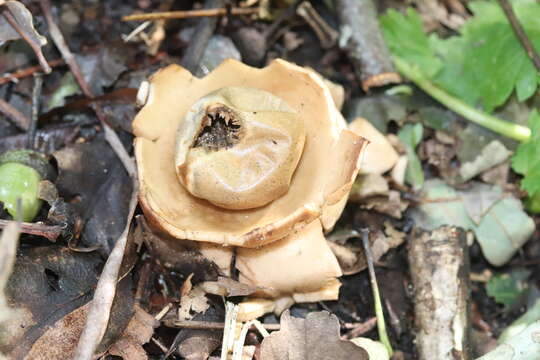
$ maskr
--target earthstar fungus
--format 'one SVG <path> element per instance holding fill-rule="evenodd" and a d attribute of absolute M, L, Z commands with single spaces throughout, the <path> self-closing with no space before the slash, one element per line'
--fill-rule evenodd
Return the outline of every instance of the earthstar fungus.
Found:
<path fill-rule="evenodd" d="M 135 147 L 141 191 L 140 202 L 149 223 L 154 229 L 170 238 L 197 241 L 202 253 L 217 263 L 226 273 L 233 247 L 237 247 L 236 265 L 240 273 L 240 281 L 262 288 L 255 296 L 281 298 L 283 303 L 337 299 L 341 270 L 322 233 L 332 228 L 342 212 L 359 167 L 361 152 L 365 143 L 363 138 L 348 130 L 345 121 L 337 109 L 326 85 L 316 73 L 278 59 L 263 69 L 256 69 L 230 59 L 200 80 L 180 66 L 172 65 L 157 72 L 141 88 L 138 98 L 144 105 L 134 121 Z"/>

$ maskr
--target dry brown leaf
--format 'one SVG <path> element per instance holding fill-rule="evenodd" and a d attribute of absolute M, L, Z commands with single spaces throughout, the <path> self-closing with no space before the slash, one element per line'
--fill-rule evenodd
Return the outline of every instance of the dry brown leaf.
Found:
<path fill-rule="evenodd" d="M 350 233 L 349 237 L 344 240 L 339 238 L 340 234 L 332 240 L 332 236 L 328 238 L 328 244 L 338 261 L 344 275 L 350 275 L 355 274 L 367 268 L 367 265 L 363 248 L 360 244 L 353 241 L 347 241 L 350 239 L 355 239 L 359 240 L 359 234 L 355 231 L 354 233 Z M 395 236 L 398 238 L 388 237 L 380 231 L 371 233 L 370 240 L 369 239 L 371 247 L 374 261 L 376 262 L 392 248 L 399 246 L 403 242 L 403 238 L 400 239 L 398 235 Z M 399 232 L 391 227 L 397 234 Z"/>
<path fill-rule="evenodd" d="M 209 306 L 208 300 L 206 297 L 206 291 L 200 285 L 196 285 L 187 295 L 182 296 L 180 303 L 180 307 L 178 311 L 178 320 L 191 320 L 196 314 L 201 313 L 207 310 Z"/>
<path fill-rule="evenodd" d="M 372 209 L 380 213 L 385 214 L 397 219 L 401 219 L 403 213 L 408 206 L 408 202 L 404 201 L 401 197 L 398 191 L 390 190 L 388 196 L 389 197 L 373 197 L 365 201 L 362 205 L 363 208 L 370 210 Z"/>
<path fill-rule="evenodd" d="M 154 331 L 154 328 L 158 326 L 159 322 L 151 315 L 137 305 L 134 306 L 135 312 L 127 327 L 124 331 L 121 338 L 116 343 L 112 345 L 108 352 L 110 355 L 119 356 L 127 360 L 144 360 L 148 358 L 146 352 L 142 347 L 142 345 L 150 341 Z"/>
<path fill-rule="evenodd" d="M 390 221 L 385 221 L 384 224 L 384 232 L 387 237 L 388 237 L 388 241 L 389 245 L 393 248 L 398 246 L 402 244 L 404 242 L 407 235 L 403 232 L 396 229 Z"/>
<path fill-rule="evenodd" d="M 281 330 L 273 333 L 264 339 L 261 345 L 261 360 L 286 360 L 290 359 L 301 360 L 325 360 L 329 359 L 338 360 L 369 360 L 367 352 L 363 349 L 348 341 L 341 340 L 339 336 L 339 323 L 337 317 L 325 311 L 309 313 L 305 319 L 291 317 L 289 311 L 285 311 L 281 317 Z"/>
<path fill-rule="evenodd" d="M 31 349 L 25 358 L 39 360 L 65 359 L 73 357 L 75 348 L 85 322 L 90 303 L 76 309 L 58 321 L 42 336 L 34 343 Z"/>
<path fill-rule="evenodd" d="M 175 353 L 179 354 L 182 358 L 190 360 L 204 360 L 208 359 L 210 354 L 222 345 L 223 330 L 195 329 L 184 328 L 178 332 L 169 351 L 165 356 L 167 359 L 171 354 Z M 219 321 L 223 321 L 223 316 L 221 312 L 211 307 L 203 314 L 198 314 L 193 318 L 197 321 L 206 321 L 210 322 Z"/>
<path fill-rule="evenodd" d="M 184 358 L 188 360 L 204 360 L 208 359 L 209 355 L 221 345 L 221 331 L 201 330 L 193 330 L 189 337 L 180 344 L 178 348 L 178 353 Z"/>

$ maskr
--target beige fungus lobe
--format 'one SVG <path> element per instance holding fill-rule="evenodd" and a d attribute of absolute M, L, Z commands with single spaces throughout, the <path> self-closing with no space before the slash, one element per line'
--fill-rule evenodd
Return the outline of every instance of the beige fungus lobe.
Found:
<path fill-rule="evenodd" d="M 244 316 L 248 319 L 268 311 L 280 312 L 293 303 L 337 299 L 340 283 L 336 278 L 342 274 L 339 266 L 322 233 L 332 228 L 342 212 L 360 165 L 359 159 L 365 143 L 364 139 L 349 129 L 338 110 L 326 85 L 318 74 L 281 60 L 276 60 L 263 69 L 256 69 L 228 59 L 204 78 L 198 79 L 180 66 L 172 65 L 158 71 L 144 88 L 146 102 L 134 121 L 135 148 L 140 184 L 140 203 L 148 222 L 154 229 L 170 238 L 198 241 L 201 253 L 216 262 L 225 274 L 235 245 L 236 267 L 240 273 L 240 281 L 259 289 L 252 297 Z"/>
<path fill-rule="evenodd" d="M 147 101 L 134 120 L 135 151 L 141 188 L 140 202 L 150 225 L 162 232 L 176 238 L 247 247 L 257 247 L 280 239 L 322 216 L 323 210 L 337 203 L 342 207 L 355 175 L 358 170 L 356 162 L 343 161 L 343 153 L 349 154 L 348 160 L 359 154 L 364 144 L 363 139 L 346 129 L 341 115 L 336 109 L 329 91 L 318 75 L 279 59 L 262 69 L 253 68 L 233 60 L 228 60 L 202 79 L 195 78 L 181 66 L 171 65 L 152 75 Z M 175 165 L 176 135 L 189 110 L 202 98 L 225 87 L 245 87 L 258 89 L 272 94 L 284 103 L 280 111 L 287 112 L 292 109 L 302 121 L 305 130 L 305 141 L 302 152 L 286 193 L 261 206 L 241 210 L 226 208 L 194 195 L 179 181 Z M 246 105 L 248 111 L 264 104 L 252 102 Z"/>

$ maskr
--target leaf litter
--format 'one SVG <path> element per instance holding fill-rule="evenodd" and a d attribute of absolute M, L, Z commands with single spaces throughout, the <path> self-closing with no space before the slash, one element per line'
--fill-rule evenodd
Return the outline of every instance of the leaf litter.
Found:
<path fill-rule="evenodd" d="M 351 109 L 352 118 L 364 116 L 391 146 L 375 156 L 392 164 L 361 175 L 344 217 L 336 226 L 337 231 L 349 231 L 368 224 L 374 227 L 372 249 L 378 259 L 379 282 L 386 280 L 388 290 L 381 284 L 384 297 L 387 291 L 407 294 L 396 273 L 405 249 L 399 245 L 410 231 L 413 218 L 416 227 L 433 228 L 451 222 L 474 232 L 486 259 L 496 265 L 513 264 L 520 259 L 514 255 L 519 249 L 528 259 L 535 249 L 527 240 L 534 231 L 533 219 L 522 210 L 514 174 L 508 170 L 509 158 L 517 145 L 490 136 L 480 147 L 476 130 L 462 124 L 460 119 L 437 105 L 417 99 L 418 90 L 393 96 L 373 88 L 367 97 L 360 93 L 348 64 L 328 50 L 327 57 L 302 58 L 304 50 L 320 46 L 308 31 L 288 30 L 302 44 L 288 50 L 285 37 L 270 45 L 269 55 L 293 58 L 313 66 L 345 87 L 346 108 Z M 139 252 L 126 253 L 123 266 L 117 275 L 144 297 L 137 297 L 137 305 L 122 305 L 123 312 L 113 306 L 108 333 L 99 348 L 100 353 L 135 359 L 166 353 L 160 347 L 170 348 L 172 357 L 199 359 L 215 357 L 222 339 L 220 330 L 188 329 L 176 330 L 169 326 L 182 313 L 185 321 L 223 322 L 221 309 L 220 296 L 242 297 L 261 290 L 239 282 L 224 264 L 213 264 L 192 247 L 171 245 L 168 239 L 144 231 L 138 243 Z M 37 326 L 53 326 L 40 335 L 23 336 L 21 351 L 38 358 L 55 358 L 49 352 L 36 355 L 64 335 L 73 341 L 55 349 L 64 354 L 71 353 L 83 327 L 89 300 L 103 264 L 121 234 L 135 233 L 137 226 L 125 227 L 124 222 L 130 209 L 130 179 L 111 149 L 99 134 L 102 128 L 92 115 L 78 105 L 73 81 L 68 81 L 67 92 L 52 82 L 43 98 L 58 92 L 52 104 L 58 107 L 49 113 L 38 131 L 38 146 L 45 152 L 55 154 L 60 177 L 56 184 L 60 194 L 85 220 L 79 243 L 90 249 L 97 245 L 100 251 L 74 255 L 93 259 L 90 285 L 71 293 L 66 306 L 63 302 L 51 323 L 39 322 Z M 488 111 L 494 111 L 510 97 L 531 102 L 538 83 L 520 47 L 516 47 L 503 14 L 495 5 L 477 1 L 471 4 L 473 15 L 456 36 L 424 35 L 421 23 L 411 11 L 407 17 L 391 13 L 393 37 L 415 39 L 416 43 L 404 41 L 399 50 L 407 59 L 423 66 L 433 80 Z M 358 294 L 359 288 L 368 294 L 363 252 L 353 240 L 332 244 L 345 276 L 340 301 L 295 306 L 292 311 L 307 312 L 329 307 L 338 315 L 340 322 L 327 314 L 310 312 L 304 321 L 283 313 L 280 331 L 263 340 L 249 330 L 246 342 L 246 358 L 257 358 L 273 341 L 276 359 L 288 352 L 307 358 L 336 358 L 344 349 L 365 359 L 367 355 L 361 348 L 339 340 L 340 327 L 346 322 L 360 323 L 372 316 L 369 296 Z M 137 87 L 141 77 L 135 72 L 169 62 L 184 52 L 175 35 L 184 25 L 163 28 L 168 34 L 153 57 L 148 56 L 142 44 L 119 46 L 104 40 L 103 33 L 126 25 L 106 23 L 114 12 L 101 4 L 89 7 L 81 21 L 83 28 L 66 33 L 93 94 L 109 93 L 124 86 Z M 520 145 L 512 160 L 513 170 L 526 177 L 520 186 L 528 193 L 528 209 L 534 210 L 535 183 L 536 115 L 533 111 L 528 122 L 533 131 L 530 142 Z M 490 79 L 500 86 L 494 91 L 481 78 L 487 53 L 495 53 L 489 46 L 495 36 L 502 38 L 500 47 L 514 51 L 518 66 L 510 69 L 504 56 L 498 57 L 495 65 L 509 70 L 507 75 Z M 411 299 L 401 294 L 386 306 L 392 320 L 393 340 L 409 359 L 413 351 L 408 331 L 399 330 L 399 320 L 407 329 L 404 313 Z M 97 111 L 119 131 L 130 132 L 134 106 L 109 99 L 95 102 Z M 78 287 L 68 281 L 72 266 L 65 264 L 32 283 L 37 288 Z M 0 126 L 0 148 L 25 147 L 26 135 L 15 129 Z M 218 24 L 220 40 L 236 58 L 235 46 L 241 50 L 243 58 L 263 60 L 260 54 L 252 54 Z M 525 0 L 516 10 L 533 42 L 537 39 L 530 20 L 537 9 Z M 44 247 L 35 236 L 24 235 L 18 262 L 24 263 L 28 249 Z M 206 51 L 199 73 L 204 73 L 221 63 L 214 51 Z M 248 28 L 264 34 L 266 23 L 250 20 L 249 24 L 233 23 L 231 32 Z M 85 40 L 79 37 L 90 30 L 98 12 L 105 14 L 104 27 Z M 11 99 L 27 106 L 25 87 L 20 84 Z M 65 254 L 66 239 L 61 237 L 59 245 L 45 245 L 58 254 Z M 477 77 L 463 79 L 454 74 L 473 68 L 480 73 Z M 132 298 L 125 285 L 117 285 L 118 297 Z M 478 183 L 500 169 L 494 177 L 497 186 Z M 28 309 L 24 302 L 16 300 L 11 311 Z M 432 181 L 434 177 L 441 177 L 456 188 Z M 161 323 L 154 320 L 161 309 L 167 310 Z M 333 350 L 332 356 L 317 350 L 319 345 Z M 130 135 L 120 135 L 129 152 Z M 487 45 L 473 46 L 479 35 Z M 463 58 L 464 49 L 475 55 L 472 59 Z M 349 292 L 353 283 L 359 285 L 354 296 Z M 517 284 L 513 277 L 502 291 Z M 132 5 L 125 5 L 119 12 L 130 12 Z M 134 53 L 141 62 L 136 67 L 132 58 Z M 316 7 L 316 11 L 328 14 L 329 9 Z M 41 249 L 35 265 L 40 263 L 44 253 Z M 187 307 L 190 298 L 200 305 Z M 534 314 L 534 301 L 529 301 L 530 312 Z M 57 75 L 71 76 L 63 68 Z M 276 320 L 275 315 L 267 315 L 266 320 Z M 68 8 L 58 7 L 60 16 Z M 2 94 L 12 92 L 2 87 Z M 39 219 L 46 220 L 46 210 Z M 111 55 L 111 49 L 121 53 Z M 359 213 L 371 213 L 363 218 Z"/>

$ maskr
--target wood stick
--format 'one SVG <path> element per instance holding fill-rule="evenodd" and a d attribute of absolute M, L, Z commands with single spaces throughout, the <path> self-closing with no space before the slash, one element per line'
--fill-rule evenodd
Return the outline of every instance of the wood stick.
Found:
<path fill-rule="evenodd" d="M 218 322 L 202 321 L 190 320 L 184 321 L 174 320 L 172 321 L 165 321 L 165 325 L 169 327 L 180 328 L 195 329 L 218 330 L 224 330 L 225 322 Z M 363 323 L 344 323 L 340 325 L 341 329 L 346 330 L 355 330 L 368 328 L 371 329 L 375 325 L 376 319 L 374 317 L 369 319 Z M 262 324 L 265 329 L 271 331 L 277 331 L 281 329 L 281 324 Z M 252 328 L 255 329 L 254 325 Z"/>
<path fill-rule="evenodd" d="M 30 67 L 24 68 L 16 71 L 12 73 L 7 73 L 0 77 L 0 85 L 8 83 L 23 78 L 33 75 L 34 73 L 42 70 L 42 66 L 32 66 Z M 64 64 L 64 59 L 56 59 L 49 62 L 49 66 L 52 68 L 53 67 L 59 66 Z"/>
<path fill-rule="evenodd" d="M 150 20 L 173 19 L 182 19 L 200 17 L 214 17 L 226 15 L 251 15 L 256 14 L 261 10 L 258 8 L 242 8 L 234 7 L 230 9 L 224 8 L 215 8 L 179 11 L 155 12 L 151 13 L 133 14 L 122 17 L 122 21 L 143 21 Z"/>
<path fill-rule="evenodd" d="M 7 102 L 0 98 L 0 112 L 10 119 L 15 126 L 24 131 L 27 130 L 30 123 L 30 119 L 28 118 L 18 110 Z"/>
<path fill-rule="evenodd" d="M 468 332 L 470 328 L 469 309 L 470 297 L 469 292 L 470 286 L 468 249 L 465 232 L 460 228 L 444 226 L 430 232 L 415 228 L 410 236 L 408 257 L 411 275 L 414 288 L 414 300 L 416 331 L 416 342 L 420 360 L 436 359 L 441 360 L 471 360 Z"/>
<path fill-rule="evenodd" d="M 42 236 L 46 238 L 51 242 L 55 242 L 62 232 L 64 230 L 62 226 L 56 225 L 48 225 L 37 223 L 20 222 L 20 232 L 28 234 Z M 16 221 L 10 220 L 4 220 L 0 219 L 0 229 L 5 229 L 10 223 L 16 223 Z"/>
<path fill-rule="evenodd" d="M 400 76 L 394 69 L 389 51 L 384 40 L 379 27 L 375 5 L 373 4 L 372 0 L 336 0 L 336 8 L 340 23 L 340 45 L 344 47 L 354 67 L 356 73 L 361 82 L 362 87 L 364 91 L 368 91 L 372 87 L 382 86 L 392 83 L 397 83 L 401 82 Z"/>

